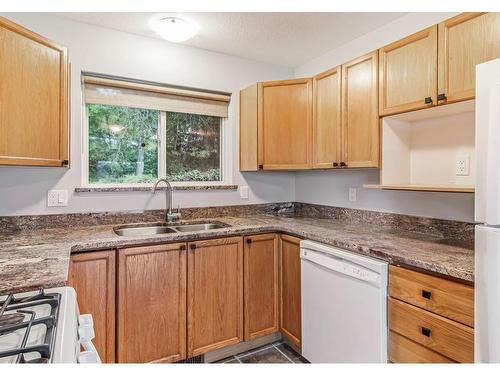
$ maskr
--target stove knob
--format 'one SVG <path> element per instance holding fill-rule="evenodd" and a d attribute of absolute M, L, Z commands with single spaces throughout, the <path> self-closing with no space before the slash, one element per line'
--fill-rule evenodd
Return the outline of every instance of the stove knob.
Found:
<path fill-rule="evenodd" d="M 83 314 L 78 317 L 78 321 L 80 326 L 87 325 L 93 326 L 93 318 L 91 314 Z"/>
<path fill-rule="evenodd" d="M 99 357 L 98 357 L 96 352 L 92 351 L 85 351 L 80 353 L 79 352 L 78 361 L 80 363 L 100 363 Z"/>
<path fill-rule="evenodd" d="M 79 339 L 80 343 L 88 342 L 92 340 L 95 336 L 94 328 L 93 327 L 89 325 L 84 325 L 86 326 L 80 326 L 78 329 Z"/>

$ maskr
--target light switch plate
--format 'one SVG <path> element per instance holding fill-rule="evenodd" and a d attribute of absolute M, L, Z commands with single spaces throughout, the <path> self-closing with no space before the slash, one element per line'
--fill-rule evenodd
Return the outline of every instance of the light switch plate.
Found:
<path fill-rule="evenodd" d="M 243 199 L 248 199 L 249 197 L 249 193 L 248 186 L 240 186 L 239 188 L 240 198 Z"/>
<path fill-rule="evenodd" d="M 67 206 L 68 204 L 68 191 L 66 190 L 49 190 L 47 196 L 47 206 L 50 207 L 56 207 Z"/>

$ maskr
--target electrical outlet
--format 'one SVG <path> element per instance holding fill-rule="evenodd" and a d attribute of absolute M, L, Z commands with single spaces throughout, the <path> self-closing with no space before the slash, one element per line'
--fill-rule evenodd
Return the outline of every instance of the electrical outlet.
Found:
<path fill-rule="evenodd" d="M 349 188 L 349 201 L 352 202 L 356 202 L 357 196 L 356 198 L 357 193 L 357 189 L 355 188 Z"/>
<path fill-rule="evenodd" d="M 240 186 L 239 188 L 240 198 L 243 199 L 248 199 L 249 197 L 249 193 L 248 186 Z"/>
<path fill-rule="evenodd" d="M 50 207 L 54 207 L 67 206 L 68 204 L 68 191 L 66 190 L 49 190 L 47 196 L 47 206 Z"/>
<path fill-rule="evenodd" d="M 457 156 L 456 159 L 456 175 L 459 176 L 468 176 L 470 173 L 470 166 L 469 157 L 470 156 L 467 155 L 463 156 Z"/>

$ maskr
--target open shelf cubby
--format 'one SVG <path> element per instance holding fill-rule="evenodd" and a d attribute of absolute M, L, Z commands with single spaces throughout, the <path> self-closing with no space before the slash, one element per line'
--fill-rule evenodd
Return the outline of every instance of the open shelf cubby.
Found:
<path fill-rule="evenodd" d="M 382 165 L 380 177 L 380 185 L 365 185 L 365 187 L 398 190 L 437 191 L 456 192 L 474 192 L 475 180 L 475 100 L 470 100 L 387 117 L 381 118 L 382 146 Z M 457 164 L 460 160 L 467 165 L 468 174 L 458 173 Z"/>

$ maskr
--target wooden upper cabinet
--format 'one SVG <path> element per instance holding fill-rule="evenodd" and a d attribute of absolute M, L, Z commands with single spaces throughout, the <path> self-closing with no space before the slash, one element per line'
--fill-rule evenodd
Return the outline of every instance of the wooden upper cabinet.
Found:
<path fill-rule="evenodd" d="M 444 94 L 446 102 L 452 102 L 470 99 L 475 97 L 475 65 L 500 57 L 500 13 L 464 13 L 439 24 L 439 69 L 438 94 Z"/>
<path fill-rule="evenodd" d="M 309 169 L 312 164 L 312 78 L 264 82 L 258 83 L 245 89 L 240 92 L 240 171 L 256 171 L 260 169 L 275 170 L 290 170 Z"/>
<path fill-rule="evenodd" d="M 189 244 L 188 262 L 188 296 L 187 307 L 188 326 L 187 330 L 188 340 L 188 357 L 195 356 L 230 345 L 235 344 L 243 340 L 243 240 L 240 236 L 210 240 L 193 242 Z"/>
<path fill-rule="evenodd" d="M 300 253 L 300 239 L 287 235 L 281 235 L 280 240 L 280 326 L 282 333 L 297 349 L 301 349 L 301 276 Z"/>
<path fill-rule="evenodd" d="M 258 84 L 253 85 L 240 91 L 240 139 L 239 143 L 240 149 L 240 171 L 257 171 L 259 166 L 258 153 Z"/>
<path fill-rule="evenodd" d="M 357 168 L 362 167 L 379 167 L 379 123 L 377 101 L 377 71 L 378 63 L 376 50 L 374 52 L 342 65 L 342 137 L 343 141 L 342 150 L 342 161 L 349 167 Z"/>
<path fill-rule="evenodd" d="M 0 16 L 0 165 L 51 166 L 68 166 L 69 114 L 69 69 L 67 49 Z"/>
<path fill-rule="evenodd" d="M 74 288 L 76 292 L 80 313 L 85 314 L 90 313 L 93 317 L 95 336 L 93 341 L 103 363 L 115 363 L 115 251 L 99 251 L 97 252 L 82 253 L 71 255 L 68 281 L 68 285 Z"/>
<path fill-rule="evenodd" d="M 186 244 L 166 244 L 161 245 L 123 249 L 119 251 L 118 284 L 118 363 L 173 362 L 186 358 Z"/>
<path fill-rule="evenodd" d="M 261 84 L 261 90 L 260 100 L 262 104 L 259 108 L 259 131 L 260 136 L 259 158 L 264 169 L 283 169 L 287 170 L 300 169 L 307 169 L 311 167 L 312 111 L 312 78 L 265 82 Z"/>
<path fill-rule="evenodd" d="M 279 331 L 278 290 L 278 236 L 275 234 L 264 234 L 260 235 L 248 236 L 244 240 L 244 309 L 245 315 L 244 322 L 245 340 L 250 340 Z"/>
<path fill-rule="evenodd" d="M 317 75 L 313 79 L 313 168 L 332 168 L 338 166 L 341 161 L 341 133 L 342 125 L 341 108 L 342 104 L 341 91 L 341 67 L 337 67 Z"/>
<path fill-rule="evenodd" d="M 379 52 L 380 63 L 379 72 L 379 112 L 381 116 L 423 108 L 437 104 L 437 60 L 438 32 L 436 25 L 381 48 Z"/>

